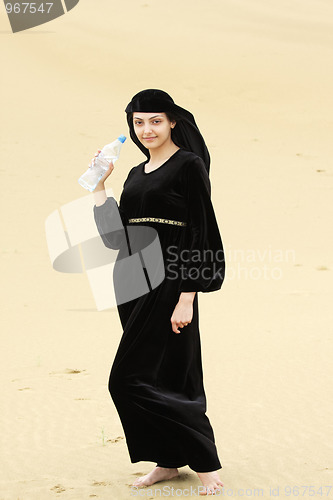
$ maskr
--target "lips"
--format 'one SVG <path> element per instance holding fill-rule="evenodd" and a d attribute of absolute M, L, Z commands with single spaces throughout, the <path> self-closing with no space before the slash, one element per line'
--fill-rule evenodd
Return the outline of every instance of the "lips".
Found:
<path fill-rule="evenodd" d="M 148 137 L 146 138 L 142 138 L 145 140 L 149 140 L 147 141 L 155 139 L 157 137 Z"/>

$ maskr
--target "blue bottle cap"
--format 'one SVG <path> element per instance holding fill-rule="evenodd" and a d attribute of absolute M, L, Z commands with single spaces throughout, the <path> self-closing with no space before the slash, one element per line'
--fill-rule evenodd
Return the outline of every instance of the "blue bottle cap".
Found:
<path fill-rule="evenodd" d="M 118 138 L 119 141 L 123 143 L 125 142 L 126 138 L 124 135 L 120 135 Z"/>

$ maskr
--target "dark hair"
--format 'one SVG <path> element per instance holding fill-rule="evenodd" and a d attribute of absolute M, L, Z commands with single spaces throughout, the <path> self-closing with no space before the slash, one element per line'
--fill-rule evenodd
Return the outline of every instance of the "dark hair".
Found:
<path fill-rule="evenodd" d="M 171 132 L 171 137 L 174 143 L 181 148 L 194 153 L 203 160 L 208 174 L 209 174 L 210 160 L 208 149 L 192 114 L 187 110 L 175 104 L 171 96 L 162 90 L 154 89 L 147 89 L 141 91 L 135 95 L 125 109 L 131 139 L 145 155 L 149 160 L 150 156 L 150 151 L 140 141 L 135 133 L 133 119 L 133 112 L 137 112 L 150 113 L 163 111 L 170 121 L 176 122 L 176 126 L 172 127 Z"/>
<path fill-rule="evenodd" d="M 181 118 L 174 113 L 170 112 L 165 112 L 166 116 L 168 117 L 169 121 L 176 121 L 176 122 L 180 121 Z"/>

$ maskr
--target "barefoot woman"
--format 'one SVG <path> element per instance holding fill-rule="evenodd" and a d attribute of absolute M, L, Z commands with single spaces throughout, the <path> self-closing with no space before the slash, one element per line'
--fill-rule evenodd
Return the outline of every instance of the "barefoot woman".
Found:
<path fill-rule="evenodd" d="M 160 90 L 150 89 L 138 92 L 125 109 L 131 138 L 148 159 L 131 169 L 124 184 L 119 206 L 114 198 L 106 196 L 104 182 L 114 169 L 112 163 L 95 190 L 94 216 L 97 227 L 105 245 L 109 248 L 119 249 L 118 259 L 126 253 L 129 226 L 149 226 L 157 231 L 164 259 L 165 278 L 159 285 L 138 298 L 117 304 L 123 332 L 110 374 L 109 389 L 123 426 L 131 462 L 151 461 L 157 464 L 151 472 L 135 481 L 134 486 L 149 485 L 178 475 L 178 468 L 188 466 L 197 473 L 203 485 L 202 492 L 206 494 L 223 486 L 217 471 L 221 466 L 216 449 L 213 431 L 206 413 L 206 400 L 203 381 L 198 311 L 198 292 L 212 292 L 221 288 L 225 273 L 223 247 L 211 200 L 211 189 L 209 177 L 210 157 L 203 138 L 191 113 L 176 105 L 168 94 Z M 111 231 L 120 215 L 124 230 Z"/>

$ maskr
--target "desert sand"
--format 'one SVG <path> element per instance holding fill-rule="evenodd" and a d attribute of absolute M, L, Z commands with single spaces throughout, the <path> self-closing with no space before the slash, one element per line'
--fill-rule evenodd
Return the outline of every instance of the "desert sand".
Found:
<path fill-rule="evenodd" d="M 114 2 L 81 0 L 72 11 L 46 24 L 13 35 L 3 5 L 0 10 L 1 64 L 1 216 L 1 413 L 0 499 L 6 500 L 127 499 L 139 494 L 130 488 L 134 479 L 154 467 L 149 461 L 131 465 L 121 424 L 107 389 L 108 375 L 122 332 L 116 308 L 98 311 L 85 274 L 58 273 L 52 268 L 45 235 L 45 220 L 55 209 L 86 194 L 77 181 L 97 149 L 128 130 L 124 110 L 134 93 L 146 88 L 160 88 L 171 94 L 176 103 L 192 111 L 211 152 L 212 197 L 226 253 L 227 276 L 221 290 L 208 294 L 199 293 L 200 321 L 204 375 L 209 415 L 223 467 L 220 473 L 225 485 L 224 496 L 294 497 L 298 496 L 333 497 L 333 486 L 332 409 L 333 294 L 332 289 L 332 219 L 333 171 L 332 167 L 333 7 L 331 0 L 226 0 L 157 2 L 152 0 Z M 118 200 L 129 169 L 145 159 L 136 146 L 128 139 L 108 183 Z M 163 486 L 165 496 L 186 496 L 186 488 L 199 488 L 199 479 L 191 469 L 184 467 L 179 478 L 152 486 L 143 493 L 147 499 L 158 497 Z"/>

